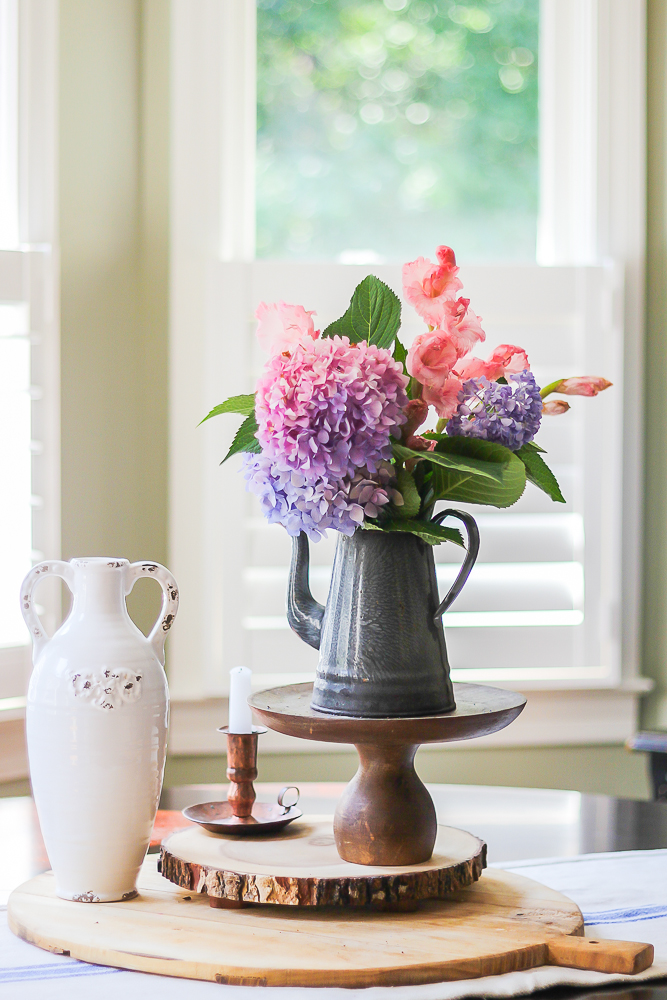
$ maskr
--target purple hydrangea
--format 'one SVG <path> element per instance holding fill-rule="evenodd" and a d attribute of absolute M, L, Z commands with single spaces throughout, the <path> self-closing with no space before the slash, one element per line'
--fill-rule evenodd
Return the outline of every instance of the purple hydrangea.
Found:
<path fill-rule="evenodd" d="M 247 489 L 258 496 L 262 510 L 269 523 L 281 523 L 290 535 L 295 536 L 304 530 L 312 541 L 318 541 L 330 527 L 350 537 L 366 517 L 376 517 L 383 506 L 392 501 L 399 506 L 403 503 L 402 495 L 391 486 L 392 473 L 387 467 L 389 463 L 382 463 L 374 475 L 366 469 L 359 470 L 352 479 L 330 481 L 323 478 L 310 483 L 300 471 L 282 469 L 280 465 L 264 454 L 245 454 L 243 468 Z"/>
<path fill-rule="evenodd" d="M 465 381 L 459 394 L 459 403 L 456 414 L 447 423 L 446 432 L 453 436 L 468 436 L 499 443 L 514 451 L 533 439 L 540 426 L 543 402 L 532 371 L 526 370 L 509 376 L 509 384 L 505 385 L 490 381 L 483 377 Z"/>

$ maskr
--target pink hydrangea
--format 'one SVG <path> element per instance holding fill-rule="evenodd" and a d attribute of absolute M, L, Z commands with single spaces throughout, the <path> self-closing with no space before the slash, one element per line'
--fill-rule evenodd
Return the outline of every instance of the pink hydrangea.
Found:
<path fill-rule="evenodd" d="M 391 458 L 390 436 L 406 419 L 402 411 L 408 400 L 405 390 L 408 380 L 388 350 L 366 343 L 351 344 L 346 336 L 299 342 L 292 351 L 275 355 L 268 361 L 258 382 L 256 397 L 257 438 L 266 457 L 272 459 L 276 468 L 299 471 L 310 484 L 323 478 L 330 482 L 353 476 L 358 468 L 364 467 L 374 474 L 380 462 Z"/>
<path fill-rule="evenodd" d="M 257 338 L 263 350 L 272 355 L 292 350 L 299 344 L 315 339 L 320 333 L 314 329 L 313 317 L 315 311 L 306 311 L 302 305 L 291 305 L 282 301 L 269 304 L 260 302 L 255 314 L 258 321 Z"/>
<path fill-rule="evenodd" d="M 458 275 L 454 251 L 447 246 L 439 246 L 436 251 L 439 263 L 435 264 L 426 258 L 420 257 L 416 260 L 405 264 L 402 270 L 404 297 L 429 324 L 436 327 L 441 325 L 445 317 L 445 304 L 454 300 L 458 291 L 463 287 Z"/>

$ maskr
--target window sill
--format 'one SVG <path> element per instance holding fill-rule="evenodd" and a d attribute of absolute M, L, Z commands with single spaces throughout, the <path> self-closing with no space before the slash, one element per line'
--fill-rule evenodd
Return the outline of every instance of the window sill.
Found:
<path fill-rule="evenodd" d="M 653 686 L 649 678 L 631 678 L 620 686 L 612 687 L 581 678 L 578 683 L 569 682 L 567 687 L 546 681 L 517 684 L 515 679 L 514 687 L 528 695 L 527 707 L 513 724 L 501 732 L 474 740 L 457 742 L 456 749 L 482 749 L 500 747 L 558 746 L 620 744 L 636 732 L 639 698 Z M 227 720 L 228 703 L 226 697 L 201 700 L 178 700 L 172 701 L 169 752 L 173 756 L 223 755 L 225 750 L 224 738 L 215 730 Z M 26 777 L 28 773 L 23 731 L 26 698 L 0 698 L 0 782 Z M 344 745 L 297 739 L 270 731 L 262 737 L 261 751 L 268 754 L 337 753 L 344 751 Z M 446 752 L 452 744 L 433 744 L 423 748 L 427 752 Z M 493 684 L 511 688 L 512 681 L 494 677 Z"/>
<path fill-rule="evenodd" d="M 501 732 L 474 740 L 457 742 L 456 749 L 471 749 L 475 748 L 620 744 L 636 732 L 639 697 L 651 688 L 651 681 L 645 678 L 636 678 L 614 688 L 590 682 L 557 687 L 552 683 L 538 688 L 514 682 L 514 688 L 528 694 L 528 702 L 523 712 L 513 724 Z M 227 720 L 227 698 L 218 698 L 195 701 L 172 701 L 169 753 L 178 756 L 225 754 L 224 739 L 215 730 Z M 345 745 L 298 739 L 270 731 L 261 740 L 261 752 L 275 754 L 341 752 Z M 446 752 L 449 744 L 435 744 L 425 748 L 429 752 Z M 512 687 L 511 681 L 493 680 L 498 686 Z"/>

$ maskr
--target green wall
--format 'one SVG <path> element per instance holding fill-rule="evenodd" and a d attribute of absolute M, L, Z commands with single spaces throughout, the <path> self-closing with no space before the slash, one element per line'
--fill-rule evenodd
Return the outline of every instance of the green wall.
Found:
<path fill-rule="evenodd" d="M 423 780 L 433 782 L 570 789 L 593 794 L 604 794 L 632 798 L 650 798 L 650 793 L 645 754 L 631 754 L 620 746 L 570 746 L 525 748 L 419 750 L 415 766 Z M 286 783 L 327 780 L 347 781 L 354 775 L 357 765 L 356 753 L 327 753 L 258 755 L 259 781 Z M 193 756 L 168 759 L 165 781 L 167 787 L 183 784 L 225 782 L 226 758 L 218 756 Z"/>
<path fill-rule="evenodd" d="M 60 190 L 62 431 L 62 558 L 96 554 L 167 562 L 168 130 L 168 0 L 60 0 Z M 158 588 L 140 580 L 131 606 L 138 623 L 146 628 L 155 619 L 159 605 Z"/>
<path fill-rule="evenodd" d="M 648 54 L 647 246 L 646 420 L 645 455 L 646 468 L 645 505 L 643 656 L 643 672 L 655 680 L 655 691 L 646 699 L 643 723 L 646 727 L 667 729 L 667 408 L 665 388 L 667 381 L 667 18 L 667 0 L 648 0 Z"/>
<path fill-rule="evenodd" d="M 169 0 L 61 0 L 60 130 L 62 407 L 62 485 L 63 557 L 101 552 L 136 559 L 150 557 L 167 563 L 168 145 L 168 46 Z M 667 374 L 667 295 L 665 288 L 667 249 L 665 124 L 667 0 L 649 0 L 649 175 L 647 387 L 646 593 L 644 627 L 644 663 L 659 687 L 648 703 L 646 721 L 667 728 L 667 525 L 663 498 L 667 495 L 667 463 L 664 459 L 667 424 L 664 386 Z M 572 788 L 644 797 L 647 793 L 644 758 L 613 746 L 451 751 L 419 754 L 419 769 L 427 780 Z M 260 776 L 265 780 L 349 777 L 355 764 L 352 754 L 300 754 L 262 757 Z M 221 758 L 189 757 L 169 759 L 168 783 L 218 780 L 223 771 Z M 155 616 L 158 598 L 148 585 L 133 597 L 132 614 L 145 628 Z"/>

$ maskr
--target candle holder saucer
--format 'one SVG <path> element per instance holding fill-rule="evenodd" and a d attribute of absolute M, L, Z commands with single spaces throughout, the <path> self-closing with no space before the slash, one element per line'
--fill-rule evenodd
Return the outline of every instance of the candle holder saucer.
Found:
<path fill-rule="evenodd" d="M 276 803 L 254 801 L 250 815 L 242 817 L 235 815 L 230 801 L 212 801 L 189 806 L 182 810 L 183 817 L 201 826 L 212 833 L 236 836 L 255 836 L 280 830 L 288 824 L 302 816 L 302 812 L 297 806 L 300 791 L 294 786 L 287 786 L 281 790 Z M 296 801 L 289 805 L 284 805 L 286 796 L 289 791 L 296 791 Z"/>

